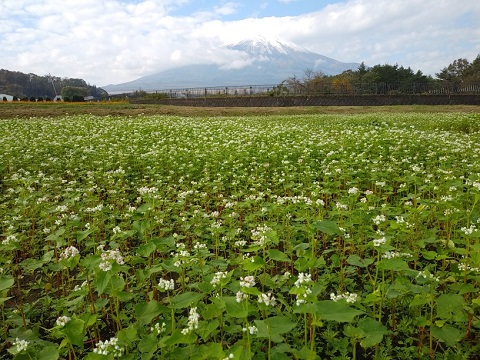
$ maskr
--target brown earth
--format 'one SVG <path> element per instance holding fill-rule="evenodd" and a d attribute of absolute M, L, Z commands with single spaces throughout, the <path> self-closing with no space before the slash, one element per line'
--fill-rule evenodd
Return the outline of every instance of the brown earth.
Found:
<path fill-rule="evenodd" d="M 216 107 L 212 108 L 202 107 L 195 107 L 149 104 L 133 104 L 126 102 L 69 103 L 62 103 L 44 102 L 40 103 L 22 102 L 0 102 L 0 119 L 16 118 L 47 117 L 87 114 L 103 116 L 112 115 L 130 116 L 143 115 L 173 115 L 191 117 L 222 116 L 274 115 L 326 114 L 353 114 L 387 112 L 391 113 L 418 112 L 422 113 L 435 112 L 449 113 L 454 112 L 480 113 L 480 106 L 466 105 L 435 105 L 431 106 L 423 105 L 381 106 L 329 106 L 315 107 L 311 106 L 301 107 Z"/>

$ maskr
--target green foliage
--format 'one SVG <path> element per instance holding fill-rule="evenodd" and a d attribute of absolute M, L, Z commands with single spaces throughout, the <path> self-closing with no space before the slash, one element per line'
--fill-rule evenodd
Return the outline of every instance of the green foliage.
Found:
<path fill-rule="evenodd" d="M 480 352 L 476 334 L 480 305 L 480 244 L 480 180 L 478 115 L 468 114 L 403 114 L 328 115 L 251 117 L 95 116 L 89 115 L 5 120 L 0 123 L 2 163 L 0 167 L 0 305 L 2 309 L 0 353 L 15 359 L 226 359 L 288 358 L 309 359 L 457 358 Z"/>

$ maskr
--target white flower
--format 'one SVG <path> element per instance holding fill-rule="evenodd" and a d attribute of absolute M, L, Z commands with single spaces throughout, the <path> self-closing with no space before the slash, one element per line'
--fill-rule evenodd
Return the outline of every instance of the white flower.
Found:
<path fill-rule="evenodd" d="M 376 247 L 378 247 L 382 245 L 386 244 L 386 239 L 387 238 L 383 237 L 379 239 L 374 239 L 373 241 L 373 245 Z"/>
<path fill-rule="evenodd" d="M 263 303 L 267 306 L 275 306 L 276 302 L 276 300 L 274 296 L 270 293 L 264 294 L 266 293 L 262 293 L 262 294 L 258 296 L 258 301 L 259 303 Z"/>
<path fill-rule="evenodd" d="M 113 337 L 109 340 L 103 341 L 99 341 L 96 345 L 95 350 L 94 348 L 93 352 L 100 355 L 107 355 L 112 354 L 115 359 L 115 357 L 119 358 L 123 355 L 124 349 L 119 347 L 118 344 L 118 338 L 114 337 Z"/>
<path fill-rule="evenodd" d="M 79 250 L 75 247 L 73 246 L 69 246 L 62 252 L 60 256 L 60 260 L 67 259 L 73 257 L 74 257 L 79 254 Z"/>
<path fill-rule="evenodd" d="M 17 337 L 13 343 L 12 342 L 12 346 L 16 346 L 17 348 L 17 352 L 21 352 L 24 350 L 26 350 L 29 344 L 29 342 L 25 340 L 22 340 Z"/>
<path fill-rule="evenodd" d="M 106 271 L 104 272 L 111 270 L 112 266 L 112 264 L 111 263 L 107 261 L 108 262 L 102 262 L 99 264 L 99 268 L 103 271 Z"/>
<path fill-rule="evenodd" d="M 60 316 L 56 321 L 56 325 L 60 327 L 64 327 L 71 319 L 70 317 L 66 316 Z"/>
<path fill-rule="evenodd" d="M 357 301 L 358 297 L 359 296 L 355 293 L 351 293 L 347 292 L 345 293 L 336 295 L 333 293 L 330 294 L 330 299 L 336 302 L 340 300 L 344 299 L 349 303 L 354 303 Z"/>
<path fill-rule="evenodd" d="M 298 288 L 301 286 L 299 285 L 310 283 L 312 282 L 311 275 L 312 274 L 306 273 L 300 273 L 298 274 L 298 278 L 295 282 L 294 285 Z"/>
<path fill-rule="evenodd" d="M 221 280 L 226 278 L 227 276 L 227 272 L 216 272 L 214 276 L 210 282 L 215 288 L 221 281 Z"/>
<path fill-rule="evenodd" d="M 162 278 L 159 280 L 158 287 L 163 291 L 165 291 L 174 290 L 175 284 L 173 279 L 167 280 Z"/>
<path fill-rule="evenodd" d="M 249 334 L 253 335 L 258 333 L 258 328 L 255 326 L 247 326 L 246 328 L 242 328 L 243 333 L 248 331 L 249 333 Z"/>
<path fill-rule="evenodd" d="M 381 223 L 386 221 L 386 219 L 385 215 L 377 215 L 376 217 L 371 220 L 376 224 L 374 225 L 379 225 Z"/>
<path fill-rule="evenodd" d="M 188 320 L 187 327 L 185 328 L 181 331 L 183 335 L 186 335 L 193 331 L 194 329 L 198 329 L 198 323 L 200 316 L 197 312 L 197 307 L 195 307 L 190 309 L 189 314 Z"/>
<path fill-rule="evenodd" d="M 254 287 L 255 285 L 255 280 L 254 276 L 245 276 L 244 278 L 240 278 L 240 286 L 243 287 L 249 288 L 250 287 Z"/>
<path fill-rule="evenodd" d="M 339 202 L 336 202 L 336 208 L 340 210 L 348 210 L 348 206 L 343 204 Z"/>
<path fill-rule="evenodd" d="M 354 187 L 350 188 L 348 190 L 349 195 L 350 194 L 357 194 L 358 192 L 358 188 Z"/>
<path fill-rule="evenodd" d="M 150 328 L 150 330 L 151 332 L 156 334 L 157 335 L 161 334 L 161 333 L 165 332 L 166 328 L 166 324 L 164 321 L 160 326 L 160 323 L 156 323 L 155 326 Z"/>
<path fill-rule="evenodd" d="M 243 293 L 244 292 L 238 291 L 236 294 L 236 301 L 239 303 L 243 301 L 244 300 L 248 299 L 248 295 Z"/>
<path fill-rule="evenodd" d="M 419 271 L 419 272 L 416 277 L 421 277 L 425 279 L 431 280 L 437 282 L 441 281 L 440 280 L 440 278 L 433 275 L 433 274 L 423 271 Z"/>

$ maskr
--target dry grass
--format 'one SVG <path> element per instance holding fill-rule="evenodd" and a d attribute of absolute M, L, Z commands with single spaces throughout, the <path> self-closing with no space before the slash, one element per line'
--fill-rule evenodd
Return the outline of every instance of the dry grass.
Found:
<path fill-rule="evenodd" d="M 451 106 L 447 105 L 426 106 L 422 105 L 396 106 L 349 106 L 293 107 L 196 107 L 147 104 L 131 104 L 127 102 L 72 103 L 40 103 L 20 102 L 16 103 L 0 102 L 0 119 L 15 118 L 46 117 L 83 114 L 92 114 L 101 116 L 112 115 L 134 116 L 139 114 L 152 115 L 174 115 L 191 117 L 198 116 L 202 117 L 209 116 L 235 116 L 258 115 L 283 115 L 306 114 L 351 114 L 387 112 L 391 113 L 400 112 L 418 112 L 422 113 L 429 112 L 469 112 L 480 113 L 480 106 L 462 105 Z"/>

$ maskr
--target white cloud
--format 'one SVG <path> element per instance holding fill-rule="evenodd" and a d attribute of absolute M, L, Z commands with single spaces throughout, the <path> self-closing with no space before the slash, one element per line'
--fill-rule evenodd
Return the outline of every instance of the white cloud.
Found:
<path fill-rule="evenodd" d="M 0 15 L 0 44 L 3 68 L 40 74 L 51 73 L 58 76 L 81 77 L 93 84 L 100 85 L 125 82 L 172 67 L 201 62 L 241 68 L 251 60 L 219 46 L 225 43 L 231 43 L 260 34 L 266 37 L 290 41 L 310 50 L 343 61 L 364 62 L 369 65 L 381 63 L 399 64 L 433 74 L 457 58 L 465 57 L 472 61 L 480 51 L 480 25 L 476 19 L 480 18 L 480 1 L 458 0 L 453 3 L 449 0 L 351 0 L 329 5 L 315 12 L 299 16 L 252 18 L 235 21 L 225 21 L 221 18 L 237 13 L 244 3 L 224 2 L 208 11 L 193 13 L 188 16 L 174 16 L 172 11 L 189 2 L 188 0 L 141 0 L 128 4 L 115 0 L 52 1 L 48 0 L 5 0 Z M 471 16 L 462 22 L 466 13 Z"/>

